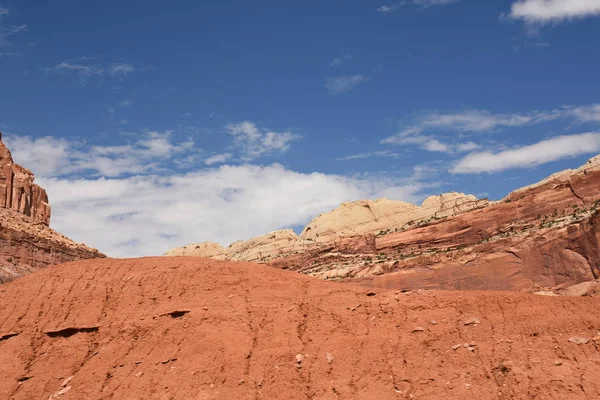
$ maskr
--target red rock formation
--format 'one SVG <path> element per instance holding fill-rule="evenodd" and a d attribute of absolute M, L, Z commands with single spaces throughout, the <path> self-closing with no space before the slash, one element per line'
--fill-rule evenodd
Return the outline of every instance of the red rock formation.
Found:
<path fill-rule="evenodd" d="M 48 201 L 48 197 L 45 190 L 34 183 L 34 174 L 30 171 L 14 163 L 10 150 L 6 146 L 2 141 L 2 135 L 0 132 L 0 208 L 5 208 L 13 210 L 30 217 L 36 222 L 39 222 L 49 226 L 51 210 Z"/>
<path fill-rule="evenodd" d="M 32 172 L 14 163 L 10 152 L 1 140 L 0 133 L 0 283 L 4 282 L 47 266 L 75 260 L 106 257 L 102 253 L 75 242 L 49 228 L 50 216 L 50 207 L 48 203 L 48 197 L 44 189 L 33 183 L 34 177 Z"/>
<path fill-rule="evenodd" d="M 533 399 L 588 400 L 600 398 L 600 371 L 598 361 L 600 316 L 597 299 L 536 296 L 524 293 L 418 291 L 406 293 L 361 288 L 349 283 L 327 282 L 262 265 L 186 257 L 176 258 L 161 257 L 132 260 L 86 260 L 49 268 L 0 287 L 0 313 L 0 399 L 22 400 L 37 399 L 280 399 L 293 400 L 316 399 L 390 399 L 499 399 L 528 400 Z"/>
<path fill-rule="evenodd" d="M 536 291 L 548 288 L 560 292 L 572 285 L 597 280 L 600 276 L 600 157 L 595 157 L 579 169 L 558 173 L 539 183 L 513 192 L 503 200 L 477 210 L 430 222 L 424 226 L 412 228 L 390 226 L 386 231 L 374 237 L 343 238 L 333 245 L 274 260 L 270 264 L 278 267 L 295 270 L 325 279 L 358 279 L 364 286 L 402 289 L 435 288 L 458 290 L 525 290 Z"/>

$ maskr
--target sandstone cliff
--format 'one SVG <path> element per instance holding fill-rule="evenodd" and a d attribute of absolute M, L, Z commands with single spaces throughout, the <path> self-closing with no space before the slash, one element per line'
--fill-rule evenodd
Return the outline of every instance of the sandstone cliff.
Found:
<path fill-rule="evenodd" d="M 34 174 L 30 171 L 14 163 L 11 152 L 2 141 L 2 133 L 0 133 L 0 208 L 10 209 L 31 217 L 34 221 L 49 225 L 50 219 L 50 208 L 46 191 L 34 183 Z"/>
<path fill-rule="evenodd" d="M 197 255 L 229 260 L 261 261 L 280 268 L 295 270 L 324 279 L 354 279 L 367 286 L 407 289 L 423 288 L 504 290 L 511 289 L 558 293 L 592 293 L 600 291 L 596 281 L 600 275 L 600 156 L 596 156 L 578 169 L 561 171 L 535 184 L 514 191 L 500 201 L 477 200 L 474 196 L 452 193 L 429 197 L 419 206 L 387 199 L 357 201 L 343 204 L 332 212 L 320 215 L 308 224 L 298 237 L 290 230 L 276 232 L 233 244 L 216 255 L 204 252 Z"/>
<path fill-rule="evenodd" d="M 273 265 L 306 273 L 325 279 L 352 278 L 367 286 L 413 289 L 420 288 L 503 290 L 517 290 L 569 292 L 568 287 L 585 282 L 594 282 L 600 275 L 600 165 L 596 156 L 579 169 L 565 171 L 555 174 L 539 183 L 513 192 L 503 200 L 483 208 L 425 224 L 411 229 L 389 230 L 373 237 L 361 236 L 340 240 L 330 249 L 319 249 L 272 261 Z M 597 291 L 595 283 L 588 286 Z"/>
<path fill-rule="evenodd" d="M 344 203 L 331 212 L 319 215 L 308 224 L 299 236 L 290 229 L 276 231 L 244 241 L 234 242 L 224 250 L 218 243 L 206 242 L 173 249 L 166 252 L 164 256 L 184 256 L 188 255 L 238 261 L 264 262 L 321 247 L 321 245 L 333 244 L 341 239 L 361 235 L 382 233 L 392 228 L 403 229 L 475 209 L 485 207 L 490 203 L 486 200 L 478 200 L 475 196 L 453 192 L 429 197 L 419 206 L 404 202 L 382 198 L 374 201 L 364 200 Z"/>
<path fill-rule="evenodd" d="M 14 163 L 11 153 L 2 141 L 2 136 L 0 132 L 0 283 L 4 282 L 47 266 L 75 260 L 106 257 L 103 254 L 82 244 L 78 244 L 50 228 L 50 207 L 46 190 L 33 183 L 34 177 L 32 172 Z"/>
<path fill-rule="evenodd" d="M 432 196 L 428 198 L 419 206 L 404 202 L 382 198 L 374 201 L 366 200 L 344 203 L 331 212 L 318 216 L 305 227 L 300 236 L 302 238 L 324 243 L 331 242 L 339 238 L 374 233 L 394 227 L 400 227 L 413 223 L 417 223 L 428 218 L 437 219 L 454 215 L 470 210 L 487 206 L 488 200 L 478 200 L 474 195 L 467 195 L 460 193 L 453 192 L 436 196 Z"/>

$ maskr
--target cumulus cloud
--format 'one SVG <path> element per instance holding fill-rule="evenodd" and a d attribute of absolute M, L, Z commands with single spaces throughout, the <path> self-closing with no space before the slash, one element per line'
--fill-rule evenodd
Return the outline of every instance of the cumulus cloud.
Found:
<path fill-rule="evenodd" d="M 50 177 L 83 174 L 96 176 L 115 177 L 127 174 L 138 174 L 154 172 L 165 168 L 167 163 L 196 150 L 193 141 L 173 142 L 171 135 L 171 131 L 165 132 L 149 132 L 137 136 L 136 140 L 129 144 L 113 146 L 89 146 L 84 143 L 51 137 L 32 138 L 28 136 L 7 135 L 5 139 L 17 162 L 32 170 L 36 175 Z"/>
<path fill-rule="evenodd" d="M 495 153 L 488 151 L 477 152 L 469 154 L 457 162 L 450 171 L 455 174 L 493 173 L 515 168 L 527 168 L 562 159 L 587 154 L 600 152 L 600 133 L 596 132 L 559 136 L 544 140 L 534 144 L 514 148 Z"/>
<path fill-rule="evenodd" d="M 302 225 L 320 213 L 329 211 L 345 201 L 385 196 L 406 201 L 418 201 L 423 184 L 420 177 L 394 178 L 387 176 L 343 176 L 332 174 L 295 172 L 278 164 L 264 165 L 222 165 L 217 168 L 204 166 L 232 160 L 236 155 L 232 153 L 219 153 L 206 158 L 191 140 L 175 140 L 171 132 L 152 132 L 133 136 L 123 145 L 90 145 L 84 142 L 50 137 L 35 138 L 6 134 L 5 139 L 17 163 L 25 165 L 36 173 L 38 183 L 47 189 L 53 209 L 51 227 L 75 240 L 97 248 L 111 256 L 127 257 L 162 254 L 170 248 L 194 242 L 211 240 L 226 245 L 235 240 L 248 238 L 274 230 Z M 244 138 L 240 144 L 242 153 L 250 156 L 285 150 L 289 144 L 289 132 L 272 132 L 249 122 L 229 125 L 231 136 Z M 175 167 L 189 158 L 197 158 L 198 162 L 181 169 Z"/>
<path fill-rule="evenodd" d="M 278 164 L 265 166 L 245 165 L 205 169 L 184 174 L 135 176 L 115 179 L 45 178 L 39 181 L 48 191 L 53 209 L 52 227 L 72 238 L 98 248 L 112 256 L 124 257 L 161 254 L 170 248 L 194 242 L 210 240 L 226 245 L 234 241 L 266 233 L 273 230 L 306 224 L 311 219 L 320 213 L 329 211 L 344 201 L 384 196 L 409 201 L 416 201 L 423 185 L 410 180 L 375 179 L 348 177 L 318 173 L 300 173 L 289 170 Z"/>
<path fill-rule="evenodd" d="M 265 155 L 276 153 L 283 153 L 288 151 L 292 142 L 300 139 L 300 135 L 294 133 L 289 131 L 277 132 L 266 129 L 260 128 L 252 122 L 248 121 L 238 123 L 230 123 L 225 127 L 233 137 L 234 145 L 242 152 L 241 156 L 242 160 L 247 161 L 253 160 Z"/>
<path fill-rule="evenodd" d="M 362 75 L 353 75 L 351 76 L 340 76 L 336 77 L 326 78 L 325 82 L 325 86 L 327 91 L 330 95 L 336 95 L 346 93 L 353 89 L 356 86 L 369 80 L 369 78 Z"/>
<path fill-rule="evenodd" d="M 511 7 L 510 17 L 514 19 L 520 19 L 530 23 L 540 23 L 561 22 L 567 20 L 596 16 L 600 15 L 600 0 L 521 0 L 513 3 Z"/>
<path fill-rule="evenodd" d="M 299 173 L 274 164 L 264 166 L 250 165 L 223 165 L 218 168 L 202 168 L 232 159 L 235 155 L 231 153 L 215 154 L 183 170 L 173 167 L 186 159 L 197 156 L 200 151 L 191 141 L 176 141 L 170 132 L 151 132 L 135 136 L 125 144 L 92 146 L 84 142 L 50 137 L 35 138 L 6 134 L 5 139 L 17 162 L 30 168 L 36 173 L 38 183 L 47 189 L 53 209 L 52 227 L 71 238 L 97 248 L 111 256 L 125 257 L 161 254 L 170 248 L 198 241 L 213 240 L 225 245 L 235 240 L 247 238 L 274 230 L 306 224 L 312 218 L 320 213 L 329 211 L 344 201 L 385 196 L 406 201 L 417 201 L 424 186 L 416 177 L 400 178 L 359 176 L 353 177 L 319 173 Z M 241 138 L 242 153 L 251 156 L 273 151 L 284 151 L 289 145 L 290 132 L 272 132 L 249 122 L 229 125 L 231 135 Z"/>
<path fill-rule="evenodd" d="M 219 154 L 216 154 L 209 157 L 204 160 L 205 164 L 211 166 L 209 165 L 220 164 L 226 162 L 232 158 L 232 154 L 230 153 L 223 153 Z"/>

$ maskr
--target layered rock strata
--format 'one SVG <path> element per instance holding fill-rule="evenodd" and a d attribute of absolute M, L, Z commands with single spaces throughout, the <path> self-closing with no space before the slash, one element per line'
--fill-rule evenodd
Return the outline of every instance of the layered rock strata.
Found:
<path fill-rule="evenodd" d="M 10 151 L 2 141 L 2 133 L 0 133 L 0 208 L 10 209 L 32 218 L 34 222 L 38 222 L 49 226 L 51 210 L 48 201 L 48 197 L 45 190 L 34 183 L 34 174 L 27 169 L 15 164 Z"/>
<path fill-rule="evenodd" d="M 18 277 L 48 266 L 76 260 L 106 257 L 103 254 L 82 244 L 77 243 L 50 228 L 50 208 L 46 191 L 34 183 L 34 173 L 14 163 L 11 153 L 3 142 L 0 133 L 0 284 Z"/>
<path fill-rule="evenodd" d="M 206 242 L 193 244 L 168 251 L 165 256 L 184 256 L 188 255 L 238 261 L 264 262 L 312 250 L 333 244 L 340 240 L 366 234 L 382 234 L 392 227 L 396 227 L 405 229 L 471 210 L 484 207 L 490 203 L 486 200 L 479 200 L 474 196 L 453 192 L 427 198 L 420 206 L 404 202 L 382 198 L 374 201 L 366 200 L 344 203 L 330 213 L 322 214 L 311 221 L 298 236 L 290 229 L 276 231 L 244 241 L 233 242 L 228 248 L 222 248 L 218 243 Z"/>

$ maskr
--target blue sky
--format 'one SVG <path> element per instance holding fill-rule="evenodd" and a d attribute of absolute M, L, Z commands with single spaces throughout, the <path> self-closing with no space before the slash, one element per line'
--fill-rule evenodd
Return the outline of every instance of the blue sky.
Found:
<path fill-rule="evenodd" d="M 92 5 L 76 1 L 44 2 L 0 0 L 0 126 L 18 162 L 33 170 L 51 195 L 54 229 L 115 256 L 160 254 L 172 246 L 211 239 L 224 244 L 284 227 L 298 227 L 343 201 L 384 196 L 418 203 L 427 195 L 453 190 L 498 199 L 515 188 L 533 183 L 558 170 L 577 167 L 600 151 L 599 65 L 600 0 L 511 0 L 501 1 L 443 0 L 294 2 L 178 1 L 175 5 L 154 1 L 137 2 L 107 1 Z"/>

